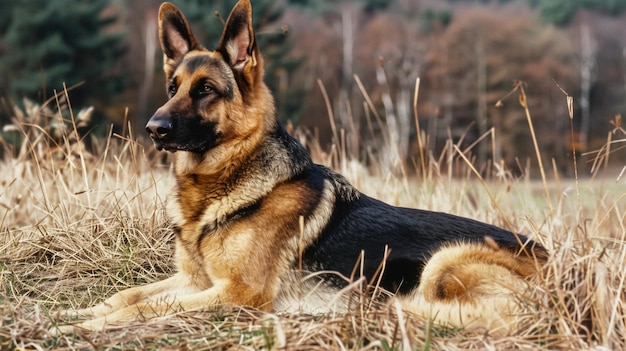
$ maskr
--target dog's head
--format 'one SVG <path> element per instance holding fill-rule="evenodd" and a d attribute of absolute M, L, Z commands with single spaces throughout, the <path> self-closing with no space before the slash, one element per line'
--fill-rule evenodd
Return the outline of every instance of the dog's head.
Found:
<path fill-rule="evenodd" d="M 186 19 L 179 9 L 170 3 L 163 3 L 159 10 L 159 37 L 164 56 L 164 68 L 168 101 L 156 111 L 147 124 L 146 128 L 156 148 L 173 152 L 182 151 L 203 157 L 212 152 L 221 155 L 220 160 L 228 156 L 216 150 L 220 148 L 233 148 L 235 144 L 254 138 L 254 134 L 260 134 L 274 112 L 274 105 L 268 89 L 263 82 L 262 58 L 256 44 L 252 23 L 252 9 L 249 0 L 240 0 L 233 9 L 228 18 L 217 48 L 213 51 L 205 49 L 195 38 Z"/>

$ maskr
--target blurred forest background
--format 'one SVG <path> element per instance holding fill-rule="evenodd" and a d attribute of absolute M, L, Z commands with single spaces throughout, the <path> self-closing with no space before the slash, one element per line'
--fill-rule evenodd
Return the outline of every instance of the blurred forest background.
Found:
<path fill-rule="evenodd" d="M 428 136 L 427 149 L 437 156 L 449 138 L 468 146 L 491 130 L 496 142 L 483 141 L 473 151 L 480 165 L 492 158 L 515 169 L 535 155 L 526 119 L 515 95 L 506 98 L 517 80 L 524 82 L 540 148 L 549 163 L 553 158 L 566 174 L 571 166 L 572 144 L 582 153 L 605 146 L 617 115 L 626 113 L 626 0 L 252 0 L 259 44 L 266 61 L 266 81 L 275 93 L 280 119 L 314 131 L 324 146 L 330 144 L 332 133 L 321 87 L 327 91 L 336 123 L 346 131 L 346 151 L 363 159 L 358 153 L 378 148 L 381 135 L 396 146 L 395 154 L 405 161 L 415 160 L 418 151 L 413 104 L 416 78 L 421 78 L 418 108 L 420 126 Z M 166 99 L 156 19 L 160 0 L 133 1 L 115 0 L 1 0 L 0 5 L 0 124 L 10 125 L 25 97 L 39 104 L 48 100 L 53 110 L 66 103 L 64 98 L 54 100 L 54 92 L 63 92 L 65 83 L 73 110 L 94 105 L 94 114 L 88 129 L 93 136 L 104 133 L 111 122 L 122 128 L 127 122 L 140 137 L 146 120 Z M 224 22 L 235 1 L 173 0 L 187 16 L 200 40 L 209 48 L 215 47 Z M 570 139 L 570 121 L 564 91 L 574 98 L 574 144 Z M 3 149 L 10 147 L 12 128 L 2 129 Z M 499 99 L 504 99 L 501 108 L 494 107 Z M 367 105 L 371 98 L 376 114 Z M 385 123 L 376 123 L 377 112 Z"/>

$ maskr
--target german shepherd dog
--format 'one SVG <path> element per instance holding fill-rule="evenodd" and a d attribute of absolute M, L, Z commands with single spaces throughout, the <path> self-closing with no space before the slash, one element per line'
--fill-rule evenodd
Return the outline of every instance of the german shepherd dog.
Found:
<path fill-rule="evenodd" d="M 219 306 L 246 306 L 262 310 L 322 312 L 347 308 L 347 298 L 335 298 L 345 288 L 354 272 L 393 294 L 403 308 L 443 323 L 466 325 L 478 322 L 489 326 L 515 313 L 514 292 L 526 288 L 525 279 L 536 274 L 547 254 L 540 245 L 525 237 L 494 226 L 448 214 L 392 206 L 362 194 L 337 173 L 313 162 L 305 148 L 286 132 L 277 120 L 272 95 L 263 81 L 263 63 L 252 25 L 252 8 L 249 0 L 240 0 L 229 15 L 217 48 L 211 52 L 198 43 L 181 11 L 170 3 L 162 4 L 159 11 L 159 38 L 163 50 L 168 100 L 150 119 L 146 128 L 156 148 L 175 153 L 174 166 L 176 185 L 167 207 L 175 235 L 176 273 L 168 279 L 122 291 L 96 306 L 75 312 L 89 319 L 75 326 L 98 331 L 106 326 L 180 311 L 210 309 Z"/>

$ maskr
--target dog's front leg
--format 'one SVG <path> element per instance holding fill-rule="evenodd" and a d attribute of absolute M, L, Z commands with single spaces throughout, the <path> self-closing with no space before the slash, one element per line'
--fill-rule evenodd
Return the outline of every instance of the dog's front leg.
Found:
<path fill-rule="evenodd" d="M 183 311 L 197 311 L 206 310 L 220 306 L 250 306 L 266 310 L 271 310 L 272 306 L 271 296 L 261 292 L 255 291 L 246 285 L 227 282 L 193 294 L 176 296 L 168 299 L 144 301 L 112 312 L 101 317 L 83 322 L 73 326 L 93 331 L 102 330 L 107 326 L 120 325 L 139 320 L 144 320 Z"/>
<path fill-rule="evenodd" d="M 178 273 L 164 280 L 140 286 L 130 288 L 119 292 L 102 302 L 94 306 L 85 309 L 65 311 L 65 315 L 83 318 L 96 318 L 103 317 L 121 309 L 146 301 L 153 300 L 159 296 L 174 295 L 181 295 L 194 293 L 200 290 L 191 283 L 189 278 L 182 273 Z"/>
<path fill-rule="evenodd" d="M 76 327 L 92 330 L 102 330 L 107 323 L 120 323 L 126 321 L 132 321 L 140 317 L 142 312 L 147 317 L 161 315 L 155 312 L 163 311 L 163 307 L 156 308 L 155 306 L 163 305 L 172 307 L 172 301 L 187 294 L 193 294 L 201 291 L 203 287 L 210 286 L 207 281 L 205 286 L 200 286 L 182 272 L 164 280 L 120 291 L 104 301 L 92 307 L 79 310 L 67 310 L 62 312 L 64 316 L 87 318 L 91 319 L 75 325 L 62 325 L 51 328 L 50 334 L 61 334 L 74 332 Z"/>

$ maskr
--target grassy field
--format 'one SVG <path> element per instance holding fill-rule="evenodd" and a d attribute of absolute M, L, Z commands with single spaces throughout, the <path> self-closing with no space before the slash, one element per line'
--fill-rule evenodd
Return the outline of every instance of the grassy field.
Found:
<path fill-rule="evenodd" d="M 352 313 L 340 315 L 298 315 L 265 313 L 247 309 L 223 309 L 207 312 L 186 312 L 104 331 L 55 336 L 47 332 L 59 322 L 59 309 L 86 307 L 128 287 L 161 279 L 171 274 L 172 236 L 163 208 L 174 181 L 166 157 L 128 137 L 112 136 L 95 142 L 96 152 L 88 153 L 71 137 L 72 125 L 52 142 L 53 132 L 39 124 L 34 108 L 15 126 L 24 137 L 18 156 L 6 157 L 0 164 L 0 349 L 212 349 L 362 350 L 549 349 L 626 349 L 626 185 L 617 175 L 595 179 L 563 179 L 552 173 L 545 182 L 525 178 L 515 179 L 503 171 L 484 182 L 456 154 L 456 170 L 432 162 L 427 177 L 379 176 L 377 169 L 367 169 L 358 162 L 342 159 L 335 166 L 365 193 L 393 204 L 454 213 L 505 227 L 533 236 L 551 251 L 551 260 L 530 288 L 518 295 L 526 310 L 513 330 L 497 333 L 480 329 L 455 329 L 435 325 L 399 310 L 394 306 L 362 300 Z M 322 162 L 325 158 L 318 151 L 315 156 Z"/>

